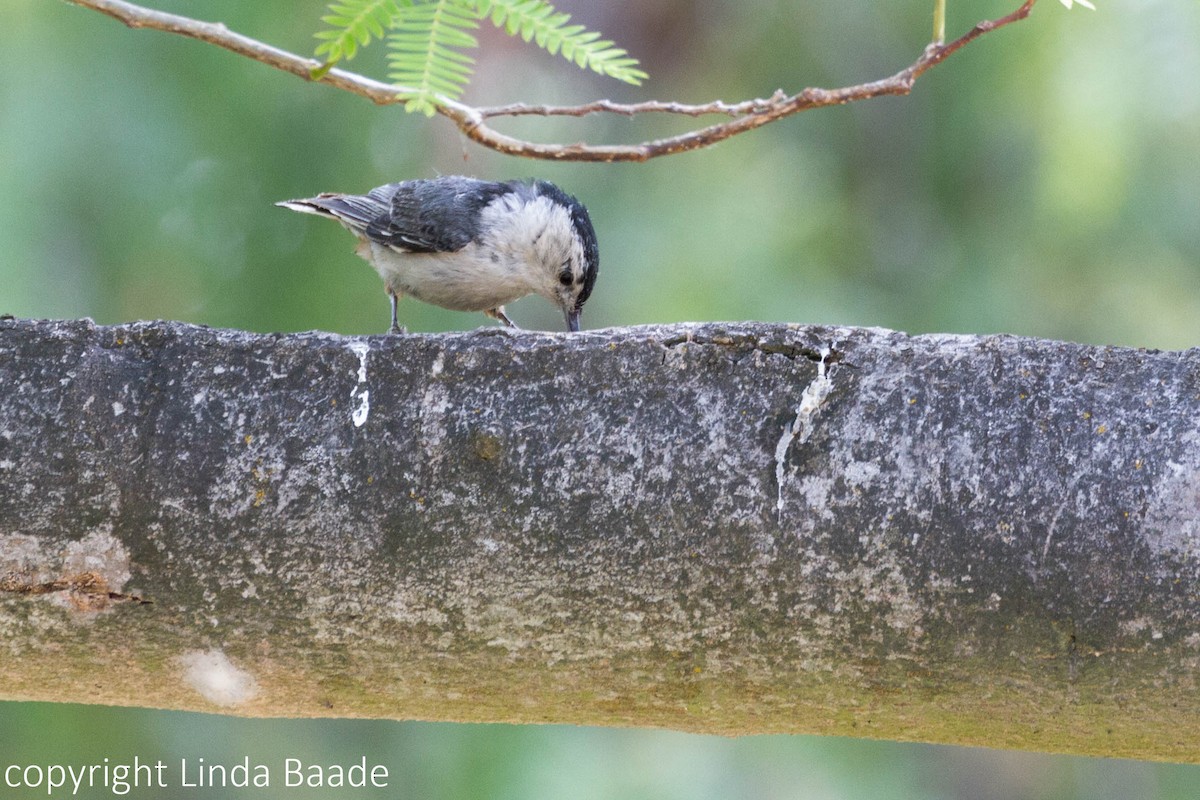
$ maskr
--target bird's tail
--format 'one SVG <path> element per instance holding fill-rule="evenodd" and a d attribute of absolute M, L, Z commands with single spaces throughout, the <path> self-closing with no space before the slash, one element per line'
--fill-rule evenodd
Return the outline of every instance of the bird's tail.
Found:
<path fill-rule="evenodd" d="M 350 195 L 334 193 L 324 193 L 315 197 L 277 202 L 275 205 L 302 213 L 312 214 L 336 220 L 352 230 L 361 233 L 377 217 L 388 210 L 387 206 L 370 196 Z"/>

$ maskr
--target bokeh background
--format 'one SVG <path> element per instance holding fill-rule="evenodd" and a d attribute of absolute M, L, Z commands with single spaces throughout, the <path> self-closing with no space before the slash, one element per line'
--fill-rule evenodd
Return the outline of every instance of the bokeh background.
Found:
<path fill-rule="evenodd" d="M 571 165 L 528 161 L 492 154 L 464 140 L 452 126 L 308 83 L 207 45 L 158 32 L 132 31 L 94 12 L 54 0 L 4 0 L 0 15 L 0 313 L 43 318 L 90 317 L 101 323 L 164 318 L 267 332 L 318 329 L 348 334 L 382 333 L 388 307 L 377 276 L 351 253 L 353 239 L 336 225 L 272 207 L 274 201 L 329 190 L 360 191 L 395 179 L 461 173 L 490 178 L 544 176 L 587 202 L 601 240 L 602 274 L 583 321 L 591 328 L 686 320 L 767 320 L 878 326 L 915 331 L 997 332 L 1138 347 L 1187 348 L 1200 340 L 1200 5 L 1193 0 L 1099 0 L 1095 13 L 1042 0 L 1029 20 L 983 38 L 919 80 L 913 95 L 809 112 L 701 151 L 634 165 Z M 1200 796 L 1200 767 L 796 736 L 731 740 L 654 731 L 353 721 L 262 721 L 156 711 L 0 703 L 0 765 L 132 759 L 279 762 L 285 755 L 344 764 L 363 756 L 392 770 L 391 789 L 340 796 L 438 798 L 1192 798 Z M 487 29 L 468 102 L 578 102 L 594 99 L 738 100 L 811 85 L 834 87 L 885 77 L 913 61 L 929 36 L 932 0 L 880 3 L 691 0 L 559 1 L 557 6 L 628 47 L 653 76 L 642 90 L 607 81 Z M 158 8 L 213 21 L 292 51 L 310 53 L 323 9 L 319 0 L 146 0 Z M 593 117 L 501 122 L 503 130 L 548 141 L 635 141 L 685 129 L 687 119 Z M 440 310 L 409 300 L 401 316 L 413 332 L 491 325 L 484 317 Z M 1014 9 L 1018 0 L 950 0 L 950 35 Z M 522 326 L 559 328 L 561 317 L 535 297 L 509 307 Z M 376 46 L 347 66 L 382 78 L 385 53 Z M 330 795 L 283 788 L 246 792 L 260 798 Z M 132 796 L 211 796 L 196 789 Z"/>

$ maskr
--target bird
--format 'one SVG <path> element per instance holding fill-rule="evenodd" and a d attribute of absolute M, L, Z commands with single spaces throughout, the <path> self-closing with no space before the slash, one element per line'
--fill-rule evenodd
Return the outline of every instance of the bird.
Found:
<path fill-rule="evenodd" d="M 578 332 L 583 307 L 593 291 L 599 268 L 598 242 L 590 217 L 582 202 L 545 180 L 488 181 L 464 176 L 445 176 L 384 184 L 361 195 L 323 192 L 314 197 L 277 202 L 276 206 L 335 220 L 357 237 L 356 253 L 370 263 L 382 278 L 391 306 L 391 333 L 404 333 L 397 319 L 397 301 L 405 295 L 445 308 L 464 311 L 479 311 L 511 328 L 517 327 L 505 312 L 504 305 L 530 294 L 540 294 L 561 309 L 569 332 Z"/>

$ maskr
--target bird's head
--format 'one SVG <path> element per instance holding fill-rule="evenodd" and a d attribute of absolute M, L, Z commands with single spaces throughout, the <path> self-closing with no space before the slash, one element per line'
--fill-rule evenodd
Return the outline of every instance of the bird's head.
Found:
<path fill-rule="evenodd" d="M 531 260 L 535 266 L 535 291 L 557 305 L 562 311 L 569 331 L 579 331 L 581 312 L 595 285 L 599 267 L 599 256 L 597 238 L 586 208 L 574 197 L 547 181 L 536 181 L 528 185 L 534 196 L 527 201 L 531 248 Z"/>

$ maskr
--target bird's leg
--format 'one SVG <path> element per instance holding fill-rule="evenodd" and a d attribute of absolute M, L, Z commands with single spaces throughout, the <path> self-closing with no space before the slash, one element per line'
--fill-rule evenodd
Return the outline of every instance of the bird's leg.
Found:
<path fill-rule="evenodd" d="M 489 317 L 497 320 L 506 326 L 515 329 L 519 328 L 506 314 L 503 306 L 499 306 L 484 311 L 485 315 Z"/>
<path fill-rule="evenodd" d="M 398 296 L 389 290 L 388 295 L 390 300 L 391 312 L 391 324 L 389 330 L 389 334 L 403 334 L 407 332 L 405 328 L 399 325 L 397 315 Z"/>

